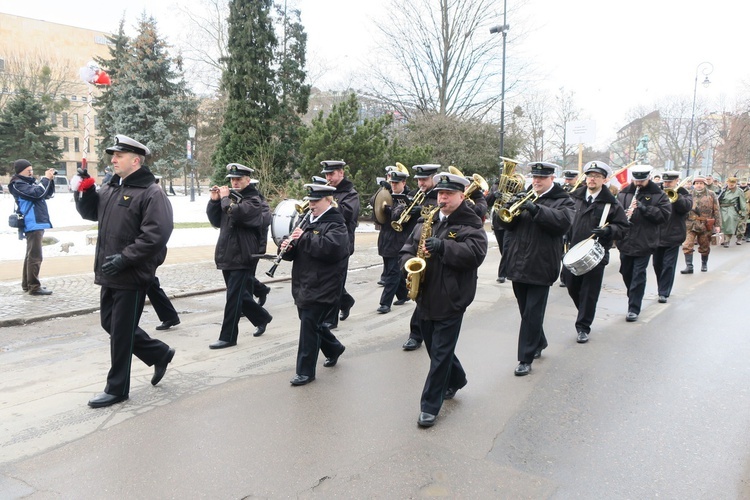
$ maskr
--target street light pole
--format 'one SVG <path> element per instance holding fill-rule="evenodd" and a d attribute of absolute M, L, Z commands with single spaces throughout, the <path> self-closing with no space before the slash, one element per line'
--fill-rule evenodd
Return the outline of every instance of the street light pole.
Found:
<path fill-rule="evenodd" d="M 191 125 L 188 129 L 188 133 L 190 141 L 190 152 L 189 150 L 188 158 L 190 161 L 191 170 L 190 175 L 190 201 L 193 202 L 195 201 L 195 191 L 194 187 L 195 167 L 195 150 L 194 146 L 196 131 L 196 127 Z"/>
<path fill-rule="evenodd" d="M 707 88 L 711 83 L 707 76 L 713 72 L 713 65 L 709 62 L 705 61 L 701 63 L 696 67 L 696 71 L 694 85 L 694 92 L 688 142 L 688 151 L 686 163 L 686 176 L 690 177 L 690 167 L 692 152 L 692 139 L 694 127 L 695 112 L 696 108 L 697 88 L 699 73 L 702 73 L 705 77 L 702 85 Z M 698 145 L 696 143 L 696 151 Z"/>
<path fill-rule="evenodd" d="M 506 51 L 507 33 L 509 29 L 509 25 L 507 23 L 507 0 L 504 0 L 503 17 L 503 25 L 495 26 L 489 29 L 491 34 L 501 33 L 503 38 L 502 49 L 502 69 L 501 100 L 500 147 L 499 146 L 500 156 L 504 156 L 504 140 L 505 130 L 504 126 L 505 118 L 505 84 L 506 62 Z"/>

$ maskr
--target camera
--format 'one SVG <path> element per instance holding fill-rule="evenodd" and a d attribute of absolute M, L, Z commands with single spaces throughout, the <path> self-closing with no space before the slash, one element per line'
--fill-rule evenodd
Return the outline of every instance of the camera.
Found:
<path fill-rule="evenodd" d="M 56 170 L 54 170 L 53 173 L 53 175 L 57 175 L 60 173 Z"/>

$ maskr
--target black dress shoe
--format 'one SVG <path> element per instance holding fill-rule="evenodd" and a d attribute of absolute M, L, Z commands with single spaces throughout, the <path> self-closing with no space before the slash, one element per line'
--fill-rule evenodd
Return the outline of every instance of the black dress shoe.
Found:
<path fill-rule="evenodd" d="M 667 297 L 662 295 L 659 295 L 658 300 L 659 303 L 667 303 Z"/>
<path fill-rule="evenodd" d="M 114 404 L 119 403 L 128 399 L 128 395 L 121 396 L 117 396 L 113 395 L 104 392 L 97 395 L 93 398 L 88 401 L 88 405 L 92 408 L 100 408 L 110 406 Z"/>
<path fill-rule="evenodd" d="M 209 345 L 210 350 L 211 349 L 221 349 L 237 345 L 236 342 L 230 342 L 221 340 L 217 340 L 217 341 Z"/>
<path fill-rule="evenodd" d="M 466 384 L 465 382 L 462 386 L 458 387 L 450 387 L 445 390 L 444 395 L 444 400 L 448 400 L 453 399 L 457 391 L 464 387 Z"/>
<path fill-rule="evenodd" d="M 496 281 L 499 283 L 505 283 L 506 279 L 506 277 L 498 277 Z"/>
<path fill-rule="evenodd" d="M 306 385 L 307 384 L 315 380 L 314 376 L 297 375 L 296 374 L 294 378 L 290 380 L 291 385 L 296 386 Z"/>
<path fill-rule="evenodd" d="M 340 311 L 340 315 L 339 319 L 342 321 L 346 320 L 349 317 L 351 309 L 351 305 L 350 307 L 342 307 Z"/>
<path fill-rule="evenodd" d="M 259 293 L 258 298 L 258 303 L 262 308 L 266 302 L 268 294 L 270 291 L 270 287 L 263 292 Z"/>
<path fill-rule="evenodd" d="M 380 286 L 384 286 L 385 284 L 386 283 L 382 280 L 380 280 L 376 283 Z"/>
<path fill-rule="evenodd" d="M 430 427 L 434 425 L 436 420 L 436 415 L 424 412 L 421 412 L 418 419 L 418 425 L 421 427 Z"/>
<path fill-rule="evenodd" d="M 30 295 L 37 296 L 45 296 L 52 295 L 53 292 L 44 288 L 40 288 L 40 289 L 33 290 L 29 292 Z"/>
<path fill-rule="evenodd" d="M 166 330 L 172 327 L 172 326 L 176 326 L 180 324 L 180 322 L 181 322 L 179 318 L 175 318 L 175 319 L 165 321 L 155 328 L 157 330 Z"/>
<path fill-rule="evenodd" d="M 514 372 L 516 376 L 524 376 L 529 374 L 531 370 L 531 364 L 529 363 L 525 363 L 521 362 L 516 368 Z"/>
<path fill-rule="evenodd" d="M 559 287 L 566 287 L 566 284 L 562 282 L 560 282 L 559 285 Z"/>
<path fill-rule="evenodd" d="M 419 341 L 415 339 L 410 337 L 402 346 L 403 349 L 407 351 L 412 351 L 418 349 L 421 345 L 421 341 Z"/>
<path fill-rule="evenodd" d="M 174 356 L 175 352 L 174 348 L 169 348 L 167 353 L 164 359 L 161 363 L 154 365 L 154 374 L 150 383 L 154 386 L 156 386 L 165 374 L 167 369 L 167 365 L 171 362 Z"/>
<path fill-rule="evenodd" d="M 253 334 L 254 337 L 258 337 L 263 335 L 265 333 L 267 326 L 267 324 L 263 324 L 265 325 L 259 325 L 256 329 L 256 330 Z"/>
<path fill-rule="evenodd" d="M 327 358 L 326 359 L 323 364 L 324 367 L 332 367 L 336 365 L 339 358 L 343 353 L 345 350 L 345 346 L 342 346 L 342 349 L 339 354 L 333 357 Z"/>
<path fill-rule="evenodd" d="M 376 311 L 380 314 L 382 314 L 389 313 L 391 309 L 390 307 L 385 305 L 381 305 Z"/>
<path fill-rule="evenodd" d="M 577 335 L 577 339 L 576 342 L 582 344 L 588 342 L 589 338 L 587 333 L 583 331 L 579 331 Z"/>
<path fill-rule="evenodd" d="M 534 353 L 533 357 L 534 359 L 538 359 L 541 357 L 543 349 L 537 349 Z"/>
<path fill-rule="evenodd" d="M 393 304 L 398 306 L 403 305 L 411 299 L 408 298 L 403 298 L 405 299 L 400 299 L 396 300 Z"/>
<path fill-rule="evenodd" d="M 637 320 L 638 316 L 639 315 L 633 312 L 628 312 L 626 316 L 626 321 L 629 322 L 634 322 Z"/>

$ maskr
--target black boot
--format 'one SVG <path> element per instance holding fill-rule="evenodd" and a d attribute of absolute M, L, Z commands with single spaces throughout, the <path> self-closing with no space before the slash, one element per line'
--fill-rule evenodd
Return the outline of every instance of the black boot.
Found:
<path fill-rule="evenodd" d="M 702 255 L 701 258 L 702 263 L 701 266 L 701 270 L 702 272 L 706 272 L 708 271 L 707 264 L 709 255 Z"/>
<path fill-rule="evenodd" d="M 686 254 L 684 255 L 686 264 L 686 268 L 680 271 L 682 275 L 683 274 L 691 274 L 694 272 L 693 261 L 693 254 Z"/>

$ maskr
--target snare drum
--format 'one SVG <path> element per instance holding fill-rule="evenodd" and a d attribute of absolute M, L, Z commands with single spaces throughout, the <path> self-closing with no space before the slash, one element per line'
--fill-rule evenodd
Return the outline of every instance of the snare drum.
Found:
<path fill-rule="evenodd" d="M 292 199 L 287 199 L 280 202 L 273 211 L 271 225 L 271 234 L 274 242 L 278 247 L 282 240 L 290 235 L 300 216 L 295 206 L 302 203 L 298 200 Z"/>
<path fill-rule="evenodd" d="M 600 263 L 605 254 L 605 250 L 599 242 L 592 238 L 580 242 L 574 246 L 564 255 L 562 260 L 563 264 L 570 272 L 576 276 L 580 276 L 590 271 Z"/>

